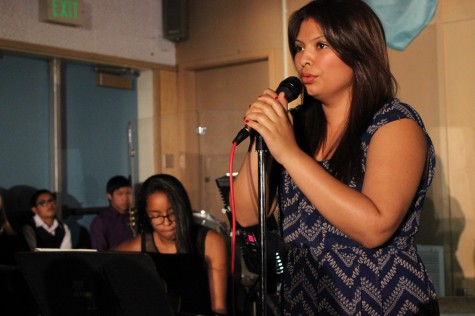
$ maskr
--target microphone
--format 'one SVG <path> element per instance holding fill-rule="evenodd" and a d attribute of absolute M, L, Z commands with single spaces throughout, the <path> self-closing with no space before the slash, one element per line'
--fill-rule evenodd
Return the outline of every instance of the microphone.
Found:
<path fill-rule="evenodd" d="M 292 76 L 283 80 L 276 89 L 276 93 L 284 92 L 286 100 L 289 102 L 293 101 L 298 97 L 302 90 L 303 86 L 300 80 L 296 76 Z M 234 139 L 232 143 L 236 143 L 236 147 L 238 145 L 245 139 L 250 135 L 250 129 L 246 126 L 241 129 Z"/>

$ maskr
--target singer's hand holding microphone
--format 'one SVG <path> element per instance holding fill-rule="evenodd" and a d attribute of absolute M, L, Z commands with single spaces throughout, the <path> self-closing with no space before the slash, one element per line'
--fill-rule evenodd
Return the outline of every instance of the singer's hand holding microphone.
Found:
<path fill-rule="evenodd" d="M 260 134 L 265 140 L 271 151 L 279 151 L 279 148 L 295 141 L 293 131 L 291 116 L 288 112 L 288 103 L 296 99 L 302 91 L 302 84 L 297 77 L 289 77 L 280 83 L 275 92 L 270 89 L 265 90 L 264 94 L 260 96 L 255 102 L 251 104 L 244 118 L 246 125 L 237 135 L 233 141 L 238 144 L 248 137 L 251 129 Z"/>

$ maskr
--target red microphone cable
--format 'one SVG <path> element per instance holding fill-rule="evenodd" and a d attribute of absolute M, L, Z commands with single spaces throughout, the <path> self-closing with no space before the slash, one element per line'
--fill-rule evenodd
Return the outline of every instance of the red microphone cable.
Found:
<path fill-rule="evenodd" d="M 235 152 L 237 146 L 237 142 L 233 142 L 230 155 L 229 164 L 229 174 L 230 194 L 230 198 L 229 196 L 230 202 L 232 219 L 231 222 L 232 227 L 231 234 L 231 272 L 234 276 L 235 268 L 235 261 L 236 239 L 236 222 L 235 201 L 234 197 L 233 172 L 233 164 Z"/>
<path fill-rule="evenodd" d="M 232 279 L 231 289 L 232 311 L 232 315 L 234 315 L 235 305 L 235 301 L 234 297 L 235 295 L 234 282 L 235 278 L 234 276 L 235 272 L 236 242 L 236 218 L 235 205 L 233 180 L 233 164 L 235 152 L 237 146 L 237 142 L 233 141 L 230 155 L 229 164 L 229 181 L 230 195 L 229 197 L 231 209 L 231 227 L 232 225 L 231 234 L 231 273 Z"/>

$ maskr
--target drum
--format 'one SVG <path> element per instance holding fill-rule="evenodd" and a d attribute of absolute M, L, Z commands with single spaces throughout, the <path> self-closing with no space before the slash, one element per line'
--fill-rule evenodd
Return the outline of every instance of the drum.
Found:
<path fill-rule="evenodd" d="M 199 210 L 201 211 L 193 211 L 193 214 L 194 222 L 201 225 L 214 230 L 226 236 L 227 234 L 227 230 L 225 226 L 214 217 L 210 214 L 204 210 Z"/>

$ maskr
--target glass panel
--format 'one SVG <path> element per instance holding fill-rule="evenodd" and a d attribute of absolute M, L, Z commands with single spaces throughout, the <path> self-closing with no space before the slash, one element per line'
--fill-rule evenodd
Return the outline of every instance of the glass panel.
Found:
<path fill-rule="evenodd" d="M 132 77 L 134 87 L 130 90 L 97 86 L 96 73 L 92 65 L 75 63 L 64 63 L 65 78 L 64 82 L 65 92 L 65 104 L 63 110 L 63 164 L 62 168 L 63 184 L 62 196 L 64 204 L 71 208 L 98 207 L 108 206 L 106 195 L 106 182 L 115 175 L 129 176 L 131 172 L 129 155 L 128 128 L 131 122 L 133 129 L 133 142 L 137 151 L 137 101 L 136 78 Z M 88 229 L 94 215 L 89 215 L 79 218 L 69 219 L 68 223 L 75 220 Z M 134 158 L 135 171 L 139 169 Z"/>
<path fill-rule="evenodd" d="M 49 85 L 48 64 L 47 60 L 16 55 L 4 54 L 0 59 L 0 146 L 1 150 L 0 161 L 0 186 L 8 190 L 5 203 L 7 211 L 30 211 L 29 198 L 33 190 L 41 188 L 51 189 L 51 155 L 49 109 Z"/>
<path fill-rule="evenodd" d="M 109 178 L 116 175 L 128 176 L 130 172 L 128 144 L 128 128 L 130 121 L 136 128 L 137 118 L 137 96 L 134 77 L 134 89 L 130 90 L 103 87 L 99 87 L 96 82 L 96 73 L 91 65 L 68 63 L 65 67 L 66 106 L 63 115 L 64 123 L 64 130 L 63 139 L 65 152 L 63 158 L 64 194 L 68 194 L 74 197 L 82 207 L 104 206 L 108 204 L 105 195 L 105 186 Z"/>

